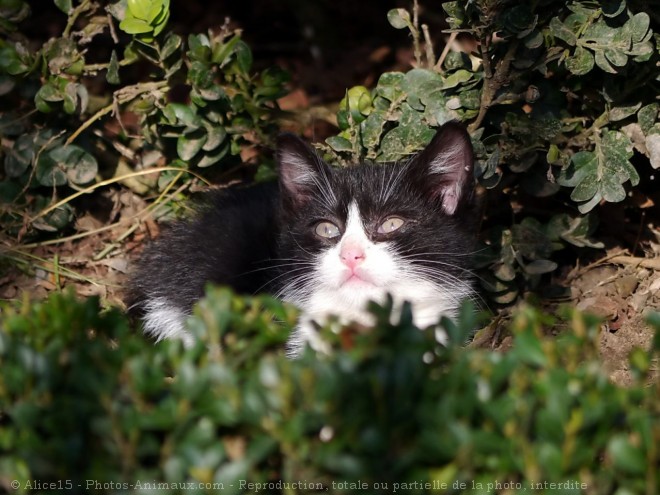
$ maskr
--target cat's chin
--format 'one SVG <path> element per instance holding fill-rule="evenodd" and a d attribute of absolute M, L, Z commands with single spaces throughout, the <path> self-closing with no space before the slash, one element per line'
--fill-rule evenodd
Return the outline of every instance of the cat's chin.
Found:
<path fill-rule="evenodd" d="M 347 273 L 343 278 L 343 280 L 340 285 L 342 287 L 370 287 L 368 288 L 376 287 L 376 285 L 371 279 L 368 275 L 360 273 Z"/>

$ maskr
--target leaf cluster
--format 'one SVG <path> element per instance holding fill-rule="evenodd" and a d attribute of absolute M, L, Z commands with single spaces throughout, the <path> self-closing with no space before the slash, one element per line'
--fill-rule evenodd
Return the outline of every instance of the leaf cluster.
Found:
<path fill-rule="evenodd" d="M 0 4 L 4 17 L 0 28 L 8 34 L 0 43 L 0 97 L 6 110 L 0 117 L 1 155 L 4 168 L 0 175 L 0 218 L 13 234 L 30 235 L 40 230 L 56 231 L 66 226 L 73 217 L 73 206 L 67 202 L 54 210 L 67 211 L 53 222 L 48 208 L 75 190 L 92 186 L 100 180 L 137 168 L 168 164 L 182 171 L 236 165 L 242 147 L 269 145 L 276 129 L 272 119 L 277 110 L 276 99 L 285 94 L 286 72 L 271 68 L 258 73 L 253 70 L 251 50 L 238 32 L 225 25 L 215 32 L 192 34 L 186 40 L 166 28 L 170 15 L 170 0 L 122 0 L 105 5 L 87 0 L 59 0 L 54 3 L 63 12 L 63 31 L 41 45 L 21 33 L 21 22 L 29 18 L 30 8 L 26 1 L 14 0 Z M 146 181 L 139 193 L 156 186 L 155 181 Z M 167 187 L 169 181 L 160 181 L 158 187 Z M 117 123 L 108 122 L 113 116 Z"/>
<path fill-rule="evenodd" d="M 408 72 L 383 73 L 372 90 L 359 86 L 348 90 L 336 116 L 341 132 L 322 147 L 328 158 L 340 163 L 361 160 L 387 162 L 405 159 L 428 143 L 438 126 L 452 119 L 468 123 L 477 157 L 476 174 L 479 184 L 510 203 L 493 211 L 505 211 L 485 224 L 483 257 L 477 262 L 488 270 L 483 284 L 497 303 L 513 302 L 520 288 L 537 284 L 541 275 L 557 268 L 552 253 L 563 248 L 603 247 L 591 238 L 598 224 L 596 205 L 623 202 L 631 190 L 640 184 L 640 170 L 660 169 L 660 121 L 658 117 L 658 36 L 651 23 L 652 16 L 638 3 L 616 0 L 608 2 L 546 0 L 522 5 L 515 2 L 480 0 L 472 2 L 442 2 L 445 18 L 450 27 L 444 34 L 447 46 L 440 56 L 435 55 L 428 27 L 420 24 L 417 2 L 412 11 L 400 8 L 387 13 L 392 27 L 411 31 L 416 66 Z M 540 204 L 535 198 L 566 206 L 531 216 L 525 205 Z M 433 14 L 443 14 L 437 7 Z"/>
<path fill-rule="evenodd" d="M 80 300 L 55 292 L 48 300 L 3 308 L 0 338 L 0 485 L 8 489 L 12 480 L 19 480 L 21 494 L 28 480 L 70 480 L 85 493 L 87 480 L 117 484 L 156 483 L 191 487 L 196 494 L 214 483 L 230 494 L 252 491 L 241 486 L 241 480 L 252 483 L 309 483 L 308 487 L 298 486 L 300 494 L 318 491 L 317 483 L 332 493 L 346 493 L 338 483 L 367 483 L 369 493 L 391 493 L 396 484 L 408 483 L 412 493 L 425 492 L 414 482 L 433 482 L 451 487 L 462 482 L 472 493 L 492 492 L 489 483 L 513 482 L 521 490 L 539 489 L 537 483 L 585 483 L 593 493 L 654 493 L 657 488 L 658 380 L 648 382 L 651 361 L 660 349 L 660 320 L 654 316 L 658 330 L 653 349 L 631 354 L 631 367 L 637 378 L 631 388 L 619 388 L 608 381 L 598 362 L 597 322 L 574 313 L 567 318 L 572 330 L 556 340 L 541 337 L 548 319 L 530 308 L 521 311 L 512 323 L 513 347 L 508 353 L 462 347 L 475 322 L 472 309 L 467 308 L 457 323 L 443 322 L 452 340 L 447 348 L 436 344 L 433 330 L 424 331 L 414 328 L 409 311 L 393 324 L 390 307 L 373 307 L 378 323 L 371 333 L 323 331 L 333 346 L 332 354 L 321 356 L 309 350 L 298 360 L 286 359 L 280 349 L 296 317 L 293 310 L 269 298 L 237 298 L 224 289 L 213 289 L 198 307 L 188 327 L 201 341 L 188 351 L 173 340 L 155 346 L 133 332 L 117 310 L 100 311 L 97 299 Z M 286 487 L 261 485 L 266 493 L 287 493 Z"/>

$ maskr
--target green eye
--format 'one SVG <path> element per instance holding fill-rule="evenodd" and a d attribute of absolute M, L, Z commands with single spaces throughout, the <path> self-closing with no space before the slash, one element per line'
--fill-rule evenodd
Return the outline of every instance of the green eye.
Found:
<path fill-rule="evenodd" d="M 398 217 L 393 216 L 385 219 L 385 221 L 379 226 L 378 231 L 379 234 L 388 234 L 397 230 L 403 226 L 404 220 Z"/>
<path fill-rule="evenodd" d="M 315 228 L 315 233 L 319 236 L 325 238 L 331 239 L 339 236 L 340 232 L 339 228 L 334 224 L 328 221 L 324 221 L 318 223 Z"/>

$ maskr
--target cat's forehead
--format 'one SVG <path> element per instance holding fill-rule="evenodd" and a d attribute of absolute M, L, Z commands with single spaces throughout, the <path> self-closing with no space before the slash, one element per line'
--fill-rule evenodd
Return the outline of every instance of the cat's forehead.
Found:
<path fill-rule="evenodd" d="M 354 204 L 356 208 L 363 216 L 371 214 L 389 206 L 398 205 L 409 200 L 412 193 L 406 173 L 406 164 L 402 163 L 374 164 L 370 162 L 349 167 L 335 169 L 330 183 L 337 200 L 337 206 L 343 217 L 348 215 L 350 205 Z"/>

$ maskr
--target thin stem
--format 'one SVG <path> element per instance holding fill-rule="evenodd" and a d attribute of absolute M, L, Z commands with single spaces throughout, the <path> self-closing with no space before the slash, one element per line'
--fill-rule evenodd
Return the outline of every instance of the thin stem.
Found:
<path fill-rule="evenodd" d="M 78 17 L 85 11 L 91 9 L 91 0 L 83 0 L 80 5 L 73 9 L 69 15 L 68 20 L 62 35 L 63 38 L 68 38 L 75 23 Z"/>
<path fill-rule="evenodd" d="M 411 29 L 411 33 L 413 38 L 413 43 L 414 55 L 418 68 L 421 64 L 421 49 L 420 44 L 419 25 L 418 21 L 419 7 L 418 1 L 414 0 L 413 9 L 413 21 Z"/>
<path fill-rule="evenodd" d="M 437 62 L 434 67 L 434 70 L 440 73 L 443 73 L 442 65 L 444 62 L 456 38 L 458 33 L 454 32 L 451 32 L 448 40 L 445 45 L 441 54 Z"/>
<path fill-rule="evenodd" d="M 97 72 L 101 70 L 107 70 L 111 64 L 109 63 L 88 64 L 83 67 L 83 71 L 84 71 L 86 75 L 93 75 Z M 129 65 L 137 61 L 138 59 L 129 60 L 123 59 L 118 62 L 118 65 L 122 67 Z"/>
<path fill-rule="evenodd" d="M 114 102 L 102 108 L 98 111 L 91 117 L 87 120 L 67 138 L 65 145 L 70 145 L 82 132 L 103 116 L 113 111 L 114 106 Z"/>
<path fill-rule="evenodd" d="M 169 187 L 169 183 L 168 186 L 159 197 L 142 210 L 131 217 L 127 219 L 123 219 L 117 222 L 84 232 L 80 232 L 69 236 L 26 244 L 20 245 L 24 249 L 30 249 L 43 246 L 62 244 L 62 243 L 76 240 L 98 234 L 121 226 L 129 221 L 134 221 L 137 225 L 145 217 L 150 216 L 155 217 L 159 209 L 163 207 L 162 203 L 172 199 L 186 188 L 189 184 L 184 184 L 171 193 L 166 196 L 165 195 Z M 178 180 L 179 174 L 172 181 Z"/>
<path fill-rule="evenodd" d="M 490 63 L 489 44 L 487 36 L 485 43 L 481 44 L 482 60 L 484 68 L 484 86 L 482 93 L 479 112 L 475 120 L 469 125 L 469 131 L 474 132 L 482 123 L 488 110 L 491 105 L 496 94 L 509 80 L 509 74 L 511 63 L 514 58 L 518 45 L 518 40 L 511 43 L 505 55 L 498 63 L 494 75 Z"/>
<path fill-rule="evenodd" d="M 426 65 L 430 70 L 433 66 L 435 59 L 435 55 L 432 42 L 430 36 L 429 29 L 427 24 L 422 24 L 422 29 L 424 37 L 425 43 L 426 61 Z"/>
<path fill-rule="evenodd" d="M 155 91 L 167 86 L 167 81 L 158 81 L 152 82 L 140 83 L 117 90 L 113 95 L 113 102 L 102 108 L 86 121 L 67 139 L 65 144 L 69 145 L 86 129 L 92 125 L 95 121 L 112 112 L 116 105 L 128 102 L 134 99 L 139 95 Z"/>
<path fill-rule="evenodd" d="M 91 192 L 101 187 L 134 177 L 170 170 L 175 171 L 183 171 L 194 176 L 205 183 L 207 185 L 211 185 L 208 181 L 200 175 L 190 170 L 177 167 L 166 166 L 134 172 L 99 182 L 81 190 L 53 204 L 36 214 L 29 222 L 33 222 L 37 219 L 42 217 L 65 204 L 80 196 Z"/>

